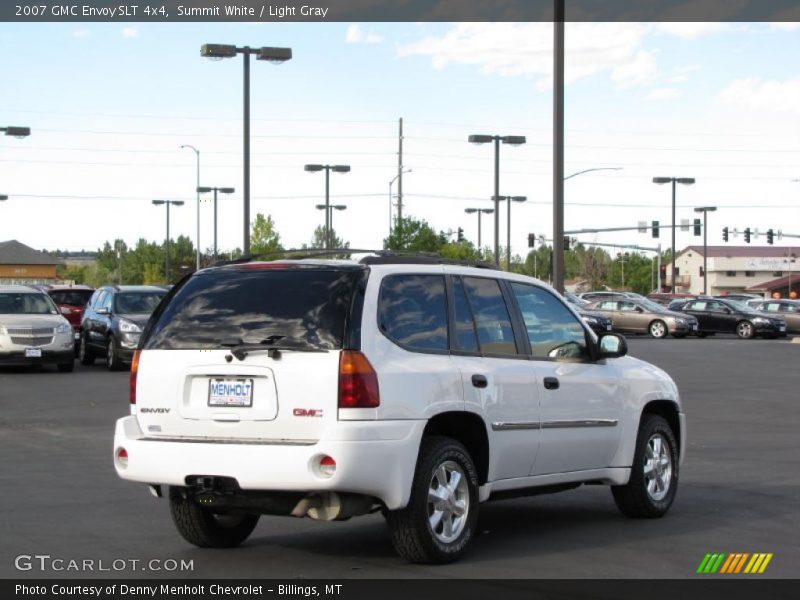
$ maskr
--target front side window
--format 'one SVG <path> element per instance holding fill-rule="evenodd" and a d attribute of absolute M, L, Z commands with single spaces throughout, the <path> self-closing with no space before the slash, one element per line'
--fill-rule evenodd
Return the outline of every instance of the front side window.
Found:
<path fill-rule="evenodd" d="M 495 355 L 517 355 L 517 349 L 510 317 L 499 283 L 495 279 L 466 277 L 462 280 L 473 312 L 481 353 Z"/>
<path fill-rule="evenodd" d="M 121 314 L 149 314 L 153 312 L 160 302 L 166 292 L 124 292 L 116 295 L 114 302 L 115 306 L 115 312 Z"/>
<path fill-rule="evenodd" d="M 519 283 L 512 283 L 511 287 L 520 309 L 526 328 L 533 355 L 537 358 L 568 359 L 580 359 L 589 355 L 584 329 L 572 313 L 552 294 L 538 287 Z"/>
<path fill-rule="evenodd" d="M 780 306 L 780 312 L 791 313 L 796 313 L 800 312 L 800 306 L 783 303 Z"/>
<path fill-rule="evenodd" d="M 381 285 L 378 309 L 378 321 L 381 331 L 395 342 L 411 350 L 422 351 L 448 351 L 447 313 L 444 277 L 440 275 L 394 275 L 383 278 Z"/>

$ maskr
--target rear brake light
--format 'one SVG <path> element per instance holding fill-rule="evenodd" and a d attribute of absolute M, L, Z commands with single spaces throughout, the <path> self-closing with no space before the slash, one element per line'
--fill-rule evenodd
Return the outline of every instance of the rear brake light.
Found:
<path fill-rule="evenodd" d="M 379 387 L 376 373 L 369 361 L 360 351 L 343 350 L 340 355 L 339 376 L 339 408 L 374 408 L 380 405 Z"/>
<path fill-rule="evenodd" d="M 128 454 L 125 448 L 118 448 L 116 455 L 118 465 L 123 469 L 127 468 L 128 464 Z"/>
<path fill-rule="evenodd" d="M 336 469 L 336 462 L 332 457 L 328 456 L 323 456 L 319 462 L 319 471 L 322 476 L 328 478 L 332 477 L 335 473 Z"/>
<path fill-rule="evenodd" d="M 240 269 L 256 270 L 277 269 L 288 268 L 294 266 L 290 263 L 260 262 L 255 262 L 251 263 L 246 263 L 235 266 Z"/>
<path fill-rule="evenodd" d="M 140 354 L 140 350 L 136 350 L 134 353 L 131 364 L 130 377 L 129 381 L 130 403 L 132 407 L 136 405 L 136 393 L 137 377 Z"/>

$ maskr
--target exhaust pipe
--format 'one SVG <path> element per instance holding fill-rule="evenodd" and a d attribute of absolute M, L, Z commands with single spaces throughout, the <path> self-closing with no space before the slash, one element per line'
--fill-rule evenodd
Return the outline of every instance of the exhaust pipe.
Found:
<path fill-rule="evenodd" d="M 352 517 L 369 513 L 375 503 L 371 497 L 357 494 L 330 492 L 319 495 L 313 495 L 303 498 L 292 511 L 291 516 L 302 517 L 306 516 L 316 521 L 339 521 L 346 520 Z"/>

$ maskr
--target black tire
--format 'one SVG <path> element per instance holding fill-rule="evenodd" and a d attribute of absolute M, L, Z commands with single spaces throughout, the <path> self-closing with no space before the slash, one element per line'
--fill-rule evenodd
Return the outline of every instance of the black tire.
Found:
<path fill-rule="evenodd" d="M 735 329 L 737 336 L 741 339 L 753 339 L 755 336 L 755 328 L 751 321 L 743 320 L 738 322 Z"/>
<path fill-rule="evenodd" d="M 648 325 L 648 332 L 650 336 L 656 339 L 663 339 L 667 337 L 669 333 L 668 325 L 663 321 L 657 318 Z"/>
<path fill-rule="evenodd" d="M 682 339 L 686 337 L 686 334 L 681 333 L 679 334 L 675 334 L 675 333 L 671 335 L 676 339 Z"/>
<path fill-rule="evenodd" d="M 629 482 L 625 485 L 612 487 L 612 492 L 616 505 L 625 516 L 632 518 L 658 518 L 666 514 L 674 500 L 678 485 L 678 448 L 674 434 L 668 423 L 663 417 L 652 414 L 643 414 L 638 433 L 635 451 Z M 669 475 L 663 474 L 663 465 L 658 466 L 658 470 L 666 481 L 667 485 L 660 491 L 657 486 L 650 492 L 649 485 L 655 478 L 648 480 L 644 473 L 648 462 L 648 446 L 652 450 L 651 441 L 657 437 L 665 447 L 670 467 Z"/>
<path fill-rule="evenodd" d="M 75 370 L 74 360 L 67 363 L 58 364 L 57 367 L 58 371 L 63 373 L 72 372 Z"/>
<path fill-rule="evenodd" d="M 88 345 L 86 339 L 86 334 L 82 333 L 79 341 L 78 358 L 82 365 L 87 366 L 94 364 L 95 357 Z"/>
<path fill-rule="evenodd" d="M 423 564 L 446 563 L 458 559 L 463 553 L 475 531 L 478 514 L 478 476 L 471 457 L 463 445 L 448 437 L 431 436 L 424 438 L 421 445 L 408 505 L 403 509 L 384 512 L 394 548 L 399 555 L 410 562 Z M 454 472 L 458 472 L 465 486 L 457 486 L 457 492 L 449 495 L 448 508 L 437 511 L 434 503 L 429 504 L 429 492 L 440 480 L 440 467 L 446 473 L 445 478 L 452 482 Z M 456 507 L 455 498 L 461 503 L 467 498 L 465 515 L 459 515 L 449 510 Z M 455 526 L 456 536 L 451 540 L 445 540 L 448 534 L 443 526 L 448 521 Z M 431 515 L 439 511 L 442 515 L 436 527 L 431 527 Z M 442 525 L 442 532 L 436 531 Z"/>
<path fill-rule="evenodd" d="M 709 334 L 705 332 L 697 332 L 697 334 L 696 334 L 698 338 L 704 338 L 708 336 Z"/>
<path fill-rule="evenodd" d="M 170 487 L 170 510 L 173 521 L 178 531 L 185 540 L 194 545 L 205 548 L 228 548 L 238 546 L 248 538 L 258 523 L 259 515 L 242 513 L 238 514 L 217 514 L 206 508 L 199 506 L 183 488 Z"/>
<path fill-rule="evenodd" d="M 106 365 L 109 371 L 120 371 L 123 367 L 121 360 L 120 360 L 116 341 L 113 335 L 108 337 L 106 349 Z"/>

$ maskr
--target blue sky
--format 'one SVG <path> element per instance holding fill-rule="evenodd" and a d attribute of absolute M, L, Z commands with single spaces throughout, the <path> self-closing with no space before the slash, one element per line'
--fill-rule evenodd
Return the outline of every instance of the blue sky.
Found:
<path fill-rule="evenodd" d="M 210 42 L 293 47 L 294 59 L 282 66 L 252 62 L 253 211 L 272 214 L 288 247 L 308 242 L 324 215 L 313 207 L 323 199 L 323 176 L 302 172 L 304 162 L 350 163 L 353 172 L 331 178 L 333 199 L 349 208 L 334 216 L 337 232 L 357 247 L 377 247 L 388 232 L 388 182 L 396 175 L 397 118 L 404 117 L 406 132 L 406 213 L 426 219 L 439 230 L 465 229 L 468 238 L 476 239 L 476 217 L 463 214 L 464 207 L 489 206 L 493 190 L 491 149 L 466 143 L 470 133 L 525 134 L 527 146 L 502 149 L 501 194 L 526 195 L 530 202 L 513 207 L 512 248 L 524 254 L 529 231 L 549 236 L 551 229 L 551 26 L 547 24 L 34 24 L 0 24 L 0 50 L 6 58 L 0 100 L 0 123 L 32 127 L 30 139 L 0 138 L 0 191 L 11 198 L 0 206 L 0 239 L 16 238 L 35 247 L 94 248 L 110 237 L 163 239 L 163 211 L 149 205 L 152 198 L 180 198 L 191 202 L 174 213 L 173 234 L 195 235 L 194 155 L 178 146 L 191 143 L 201 149 L 202 185 L 236 186 L 237 194 L 221 202 L 220 247 L 233 247 L 241 244 L 241 59 L 213 62 L 199 58 L 200 44 Z M 779 228 L 800 234 L 800 155 L 800 29 L 791 24 L 575 24 L 567 27 L 567 173 L 593 167 L 622 166 L 624 170 L 584 175 L 566 183 L 568 230 L 669 219 L 669 190 L 649 183 L 654 175 L 695 176 L 698 184 L 679 191 L 679 218 L 694 218 L 691 206 L 719 204 L 708 231 L 710 243 L 719 242 L 721 227 Z M 653 245 L 649 236 L 633 234 L 585 236 L 585 240 Z M 211 203 L 201 204 L 201 246 L 211 245 Z M 106 228 L 86 227 L 86 220 L 105 213 Z M 484 220 L 484 245 L 492 244 L 490 223 Z M 696 242 L 688 233 L 679 233 L 679 246 Z"/>

